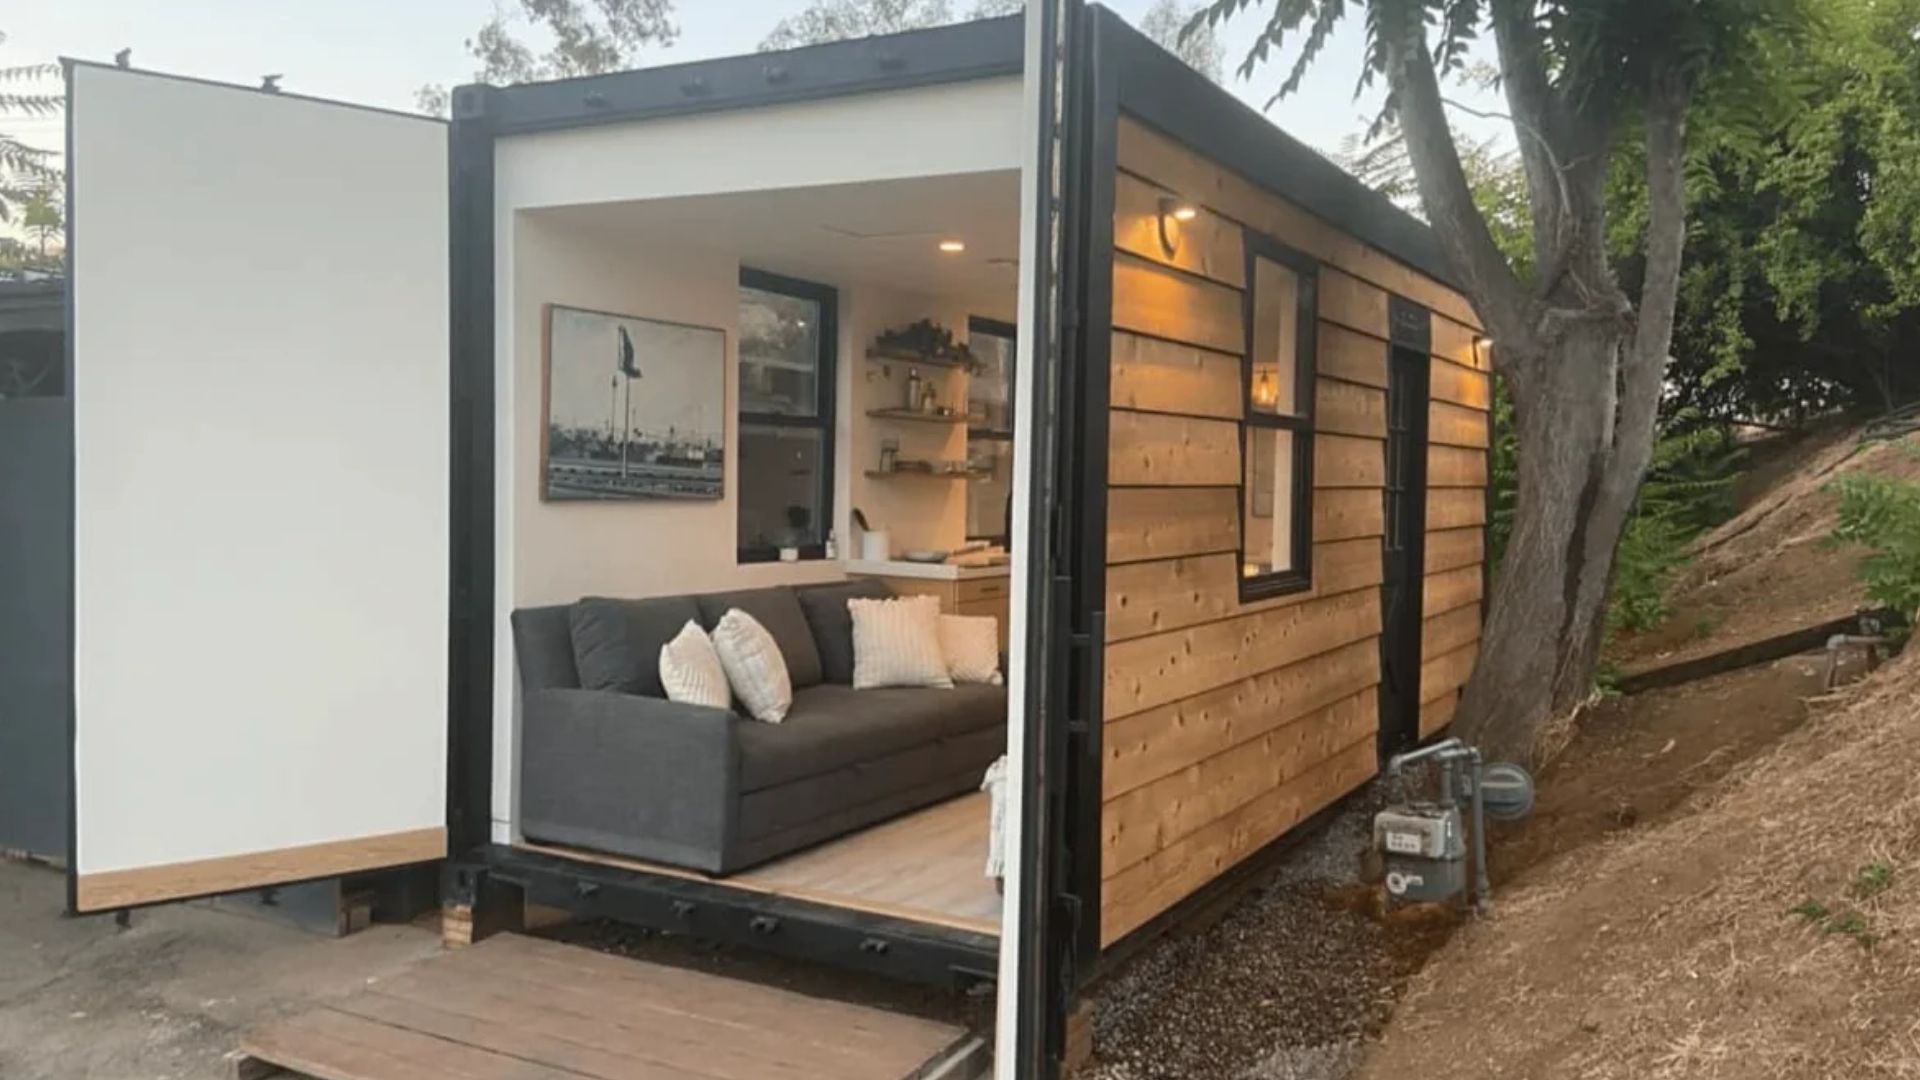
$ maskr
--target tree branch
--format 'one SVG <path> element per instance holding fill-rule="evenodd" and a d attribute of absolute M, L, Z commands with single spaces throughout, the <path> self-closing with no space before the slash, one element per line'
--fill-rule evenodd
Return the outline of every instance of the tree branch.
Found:
<path fill-rule="evenodd" d="M 1526 315 L 1526 297 L 1521 284 L 1495 242 L 1474 200 L 1447 120 L 1433 63 L 1415 22 L 1415 32 L 1386 39 L 1390 81 L 1397 103 L 1401 128 L 1429 221 L 1450 262 L 1482 309 L 1480 313 L 1495 337 L 1510 344 L 1500 352 L 1512 358 L 1528 354 L 1533 332 Z"/>

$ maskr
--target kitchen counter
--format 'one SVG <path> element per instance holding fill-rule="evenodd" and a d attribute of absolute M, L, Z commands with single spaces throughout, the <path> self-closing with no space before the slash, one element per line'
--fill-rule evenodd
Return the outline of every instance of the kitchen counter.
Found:
<path fill-rule="evenodd" d="M 849 559 L 844 561 L 844 568 L 848 574 L 900 578 L 910 578 L 934 581 L 966 581 L 1010 577 L 1011 564 L 979 567 L 968 567 L 945 563 L 920 563 L 903 560 L 884 560 Z"/>

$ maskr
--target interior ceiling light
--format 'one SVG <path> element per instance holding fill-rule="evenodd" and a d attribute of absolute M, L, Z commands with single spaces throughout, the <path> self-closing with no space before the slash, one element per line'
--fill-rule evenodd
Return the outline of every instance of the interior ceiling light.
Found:
<path fill-rule="evenodd" d="M 939 242 L 938 247 L 941 252 L 952 254 L 960 253 L 966 251 L 966 245 L 964 241 L 957 239 L 946 239 Z"/>

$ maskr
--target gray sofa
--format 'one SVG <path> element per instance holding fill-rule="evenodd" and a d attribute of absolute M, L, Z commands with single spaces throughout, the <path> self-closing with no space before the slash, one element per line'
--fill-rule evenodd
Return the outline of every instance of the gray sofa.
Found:
<path fill-rule="evenodd" d="M 1005 746 L 1007 695 L 1002 687 L 963 683 L 951 690 L 911 688 L 852 690 L 852 642 L 848 598 L 889 595 L 881 582 L 857 581 L 829 585 L 631 600 L 588 598 L 573 604 L 517 610 L 512 620 L 522 691 L 520 806 L 523 834 L 530 840 L 575 846 L 720 874 L 733 872 L 974 789 Z M 764 624 L 782 649 L 795 689 L 793 709 L 780 725 L 745 719 L 731 711 L 667 701 L 658 678 L 658 650 L 691 618 L 709 628 L 736 606 Z"/>

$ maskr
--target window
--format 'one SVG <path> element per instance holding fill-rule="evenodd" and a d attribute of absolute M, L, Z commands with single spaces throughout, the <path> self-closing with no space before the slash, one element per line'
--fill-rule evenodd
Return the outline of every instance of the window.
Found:
<path fill-rule="evenodd" d="M 1246 601 L 1310 588 L 1314 373 L 1317 267 L 1311 260 L 1262 236 L 1247 234 L 1247 289 L 1245 297 L 1247 355 L 1243 368 L 1243 465 L 1241 499 L 1241 598 Z"/>
<path fill-rule="evenodd" d="M 783 548 L 797 548 L 802 558 L 823 558 L 832 518 L 837 293 L 834 288 L 742 268 L 739 330 L 738 557 L 741 562 L 774 561 Z"/>
<path fill-rule="evenodd" d="M 1013 384 L 1017 333 L 1012 325 L 978 317 L 969 319 L 968 345 L 977 365 L 969 380 L 968 409 L 968 461 L 973 477 L 968 485 L 966 536 L 970 540 L 986 540 L 1004 545 L 1009 544 L 1012 473 Z"/>

